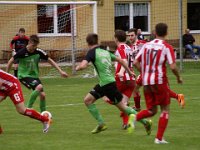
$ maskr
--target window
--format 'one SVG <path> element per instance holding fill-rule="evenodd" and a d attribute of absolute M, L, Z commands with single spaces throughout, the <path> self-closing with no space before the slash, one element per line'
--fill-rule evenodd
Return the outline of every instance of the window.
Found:
<path fill-rule="evenodd" d="M 50 36 L 58 36 L 67 35 L 71 35 L 71 14 L 70 5 L 38 5 L 37 8 L 38 29 L 38 31 L 39 35 Z"/>
<path fill-rule="evenodd" d="M 149 3 L 115 3 L 115 29 L 121 29 L 127 31 L 131 28 L 139 28 L 144 32 L 149 32 L 150 28 L 150 22 Z"/>
<path fill-rule="evenodd" d="M 200 2 L 191 2 L 187 3 L 187 25 L 190 30 L 193 30 L 193 32 L 198 31 L 196 32 L 200 32 Z"/>

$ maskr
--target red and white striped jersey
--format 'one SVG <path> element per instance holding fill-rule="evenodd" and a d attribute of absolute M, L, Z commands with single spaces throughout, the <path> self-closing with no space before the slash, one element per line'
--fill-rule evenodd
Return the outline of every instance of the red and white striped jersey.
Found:
<path fill-rule="evenodd" d="M 10 74 L 5 72 L 4 71 L 0 69 L 0 90 L 5 92 L 6 93 L 10 92 L 13 88 L 17 88 L 16 82 L 14 82 L 18 79 L 17 78 Z"/>
<path fill-rule="evenodd" d="M 134 61 L 132 56 L 133 56 L 132 52 L 133 52 L 131 48 L 126 44 L 123 43 L 123 44 L 118 45 L 117 49 L 115 53 L 116 56 L 122 58 L 120 59 L 124 59 L 127 60 L 129 68 L 133 71 L 133 61 Z M 115 77 L 116 81 L 120 81 L 135 80 L 134 77 L 130 76 L 127 72 L 126 70 L 124 73 L 124 77 L 122 78 L 118 78 L 120 77 L 116 76 L 117 73 L 120 72 L 121 67 L 122 67 L 120 63 L 116 62 L 115 61 Z"/>
<path fill-rule="evenodd" d="M 135 60 L 136 55 L 138 54 L 142 47 L 146 42 L 147 41 L 142 40 L 138 40 L 133 44 L 132 44 L 131 48 L 133 52 L 133 57 Z"/>
<path fill-rule="evenodd" d="M 174 52 L 172 46 L 165 42 L 165 41 L 158 39 L 154 39 L 154 40 L 145 44 L 144 45 L 136 57 L 136 61 L 137 60 L 141 63 L 141 67 L 142 81 L 143 85 L 150 85 L 167 83 L 166 66 L 166 62 L 167 60 L 169 64 L 171 64 L 175 63 L 175 57 Z"/>

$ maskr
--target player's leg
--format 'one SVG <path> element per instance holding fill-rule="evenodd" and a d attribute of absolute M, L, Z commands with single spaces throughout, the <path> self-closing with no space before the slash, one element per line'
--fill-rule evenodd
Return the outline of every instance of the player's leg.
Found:
<path fill-rule="evenodd" d="M 26 86 L 33 89 L 32 94 L 31 92 L 30 98 L 27 103 L 27 107 L 30 108 L 32 108 L 34 103 L 39 95 L 40 95 L 41 92 L 43 92 L 43 86 L 41 82 L 38 78 L 34 78 L 26 77 L 27 78 L 23 78 L 19 80 Z"/>
<path fill-rule="evenodd" d="M 158 129 L 155 141 L 156 144 L 164 144 L 169 143 L 165 141 L 163 137 L 165 131 L 167 127 L 169 116 L 169 105 L 161 105 L 161 112 L 158 124 Z"/>
<path fill-rule="evenodd" d="M 6 95 L 2 92 L 0 90 L 0 104 L 6 97 Z M 3 129 L 1 125 L 0 126 L 0 134 L 4 133 L 3 132 Z"/>
<path fill-rule="evenodd" d="M 45 100 L 46 96 L 46 95 L 44 91 L 40 93 L 40 112 L 42 112 L 46 110 L 46 98 Z"/>
<path fill-rule="evenodd" d="M 136 111 L 140 111 L 141 109 L 141 105 L 140 104 L 141 98 L 139 90 L 142 85 L 142 76 L 140 75 L 139 74 L 136 80 L 136 85 L 133 92 L 135 107 Z"/>
<path fill-rule="evenodd" d="M 84 101 L 84 102 L 90 113 L 98 122 L 98 123 L 97 127 L 93 130 L 92 131 L 93 134 L 98 133 L 107 129 L 107 127 L 106 127 L 103 119 L 100 113 L 99 114 L 99 110 L 97 109 L 95 104 L 94 104 L 96 100 L 102 97 L 103 95 L 101 91 L 101 87 L 98 85 L 97 85 L 85 96 Z"/>

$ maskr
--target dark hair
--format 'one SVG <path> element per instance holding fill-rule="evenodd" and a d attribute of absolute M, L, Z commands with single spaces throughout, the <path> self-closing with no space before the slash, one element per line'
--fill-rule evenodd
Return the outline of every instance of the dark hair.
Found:
<path fill-rule="evenodd" d="M 19 31 L 20 32 L 24 32 L 25 34 L 25 29 L 24 28 L 20 28 Z"/>
<path fill-rule="evenodd" d="M 89 33 L 86 38 L 86 42 L 89 43 L 87 44 L 92 46 L 98 44 L 98 35 L 94 33 Z"/>
<path fill-rule="evenodd" d="M 121 30 L 115 30 L 115 34 L 114 37 L 118 39 L 119 42 L 125 42 L 126 40 L 126 35 L 125 31 Z"/>
<path fill-rule="evenodd" d="M 29 41 L 32 42 L 34 43 L 32 44 L 37 44 L 35 45 L 39 44 L 40 40 L 39 42 L 39 37 L 36 35 L 31 35 Z"/>
<path fill-rule="evenodd" d="M 155 30 L 157 35 L 162 37 L 167 35 L 167 33 L 168 27 L 166 23 L 159 23 L 155 26 Z"/>
<path fill-rule="evenodd" d="M 137 29 L 136 28 L 132 28 L 128 30 L 128 33 L 133 32 L 134 32 L 136 36 L 137 34 Z"/>

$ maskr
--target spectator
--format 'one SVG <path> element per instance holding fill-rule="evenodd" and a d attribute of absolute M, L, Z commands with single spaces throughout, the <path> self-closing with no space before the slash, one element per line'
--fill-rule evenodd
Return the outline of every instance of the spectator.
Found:
<path fill-rule="evenodd" d="M 151 41 L 155 39 L 156 37 L 155 30 L 152 30 L 151 35 L 150 33 L 149 41 Z"/>
<path fill-rule="evenodd" d="M 186 28 L 185 33 L 183 36 L 183 46 L 188 50 L 189 50 L 190 53 L 193 59 L 198 59 L 198 56 L 196 56 L 193 50 L 193 49 L 197 49 L 197 55 L 199 55 L 200 57 L 200 46 L 198 46 L 194 44 L 195 40 L 193 36 L 192 35 L 191 33 L 190 35 L 190 31 L 191 30 L 187 29 Z"/>
<path fill-rule="evenodd" d="M 143 37 L 141 29 L 138 29 L 137 32 L 137 36 L 138 40 L 144 40 L 144 35 Z"/>

